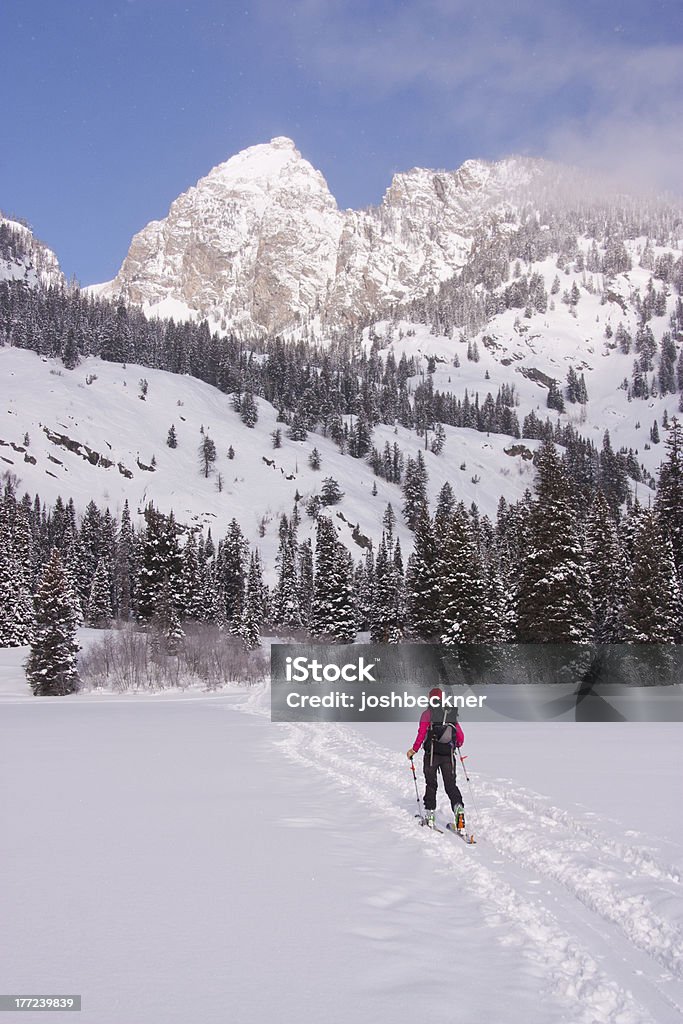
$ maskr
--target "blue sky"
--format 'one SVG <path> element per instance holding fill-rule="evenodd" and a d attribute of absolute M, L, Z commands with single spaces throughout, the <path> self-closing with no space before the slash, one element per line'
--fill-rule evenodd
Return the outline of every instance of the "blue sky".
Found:
<path fill-rule="evenodd" d="M 211 168 L 242 148 L 286 134 L 324 175 L 341 207 L 378 203 L 394 172 L 418 165 L 453 169 L 469 157 L 495 158 L 513 152 L 548 156 L 624 175 L 638 183 L 683 192 L 683 4 L 678 0 L 597 0 L 579 3 L 497 0 L 253 0 L 105 0 L 0 0 L 0 87 L 4 98 L 0 155 L 0 209 L 25 217 L 58 255 L 65 272 L 88 284 L 113 277 L 133 236 L 148 220 L 164 216 L 171 201 Z"/>

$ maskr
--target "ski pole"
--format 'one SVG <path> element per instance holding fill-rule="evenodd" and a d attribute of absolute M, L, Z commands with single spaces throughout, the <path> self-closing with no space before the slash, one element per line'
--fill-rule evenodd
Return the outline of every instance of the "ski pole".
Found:
<path fill-rule="evenodd" d="M 477 821 L 481 822 L 481 817 L 474 793 L 470 778 L 468 774 L 465 762 L 467 755 L 463 756 L 459 747 L 456 747 L 460 761 L 468 786 L 469 792 L 475 812 Z"/>
<path fill-rule="evenodd" d="M 415 768 L 413 759 L 411 756 L 410 761 L 410 766 L 412 773 L 414 781 L 415 786 L 416 798 L 418 806 L 418 810 L 420 813 L 415 817 L 419 817 L 422 821 L 423 817 L 421 812 L 420 801 Z"/>

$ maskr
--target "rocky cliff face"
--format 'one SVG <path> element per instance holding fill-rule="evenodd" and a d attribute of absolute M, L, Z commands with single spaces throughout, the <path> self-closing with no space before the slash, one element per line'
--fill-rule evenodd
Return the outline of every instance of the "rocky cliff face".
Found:
<path fill-rule="evenodd" d="M 30 229 L 23 224 L 0 215 L 0 280 L 20 280 L 31 286 L 41 283 L 61 287 L 66 283 L 57 258 L 53 251 L 35 237 Z"/>
<path fill-rule="evenodd" d="M 324 323 L 340 323 L 380 312 L 390 304 L 418 297 L 453 275 L 466 261 L 473 235 L 493 212 L 511 215 L 514 194 L 540 173 L 540 162 L 512 159 L 493 164 L 470 160 L 453 173 L 416 169 L 395 176 L 380 206 L 363 211 L 340 211 L 322 175 L 305 160 L 288 138 L 276 138 L 267 144 L 251 147 L 217 167 L 173 203 L 165 220 L 152 222 L 134 237 L 128 254 L 115 280 L 96 289 L 101 295 L 120 295 L 153 311 L 178 315 L 207 317 L 223 326 L 252 331 L 281 331 L 318 318 Z"/>

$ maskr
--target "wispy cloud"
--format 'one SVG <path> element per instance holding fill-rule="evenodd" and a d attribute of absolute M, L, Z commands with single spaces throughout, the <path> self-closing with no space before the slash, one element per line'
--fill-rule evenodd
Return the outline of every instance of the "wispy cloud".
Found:
<path fill-rule="evenodd" d="M 613 1 L 614 22 L 607 20 L 603 6 L 600 21 L 592 8 L 533 0 L 483 0 L 475 5 L 461 0 L 374 0 L 373 5 L 355 0 L 292 0 L 286 5 L 260 0 L 262 14 L 284 35 L 300 62 L 328 87 L 357 95 L 364 91 L 378 103 L 409 92 L 423 102 L 426 116 L 438 119 L 447 131 L 473 130 L 486 151 L 515 148 L 633 177 L 641 184 L 683 191 L 683 31 L 674 39 L 663 39 L 650 32 L 648 42 L 637 43 L 637 23 L 624 31 L 618 20 L 631 5 Z M 647 6 L 642 4 L 640 17 L 647 17 Z"/>

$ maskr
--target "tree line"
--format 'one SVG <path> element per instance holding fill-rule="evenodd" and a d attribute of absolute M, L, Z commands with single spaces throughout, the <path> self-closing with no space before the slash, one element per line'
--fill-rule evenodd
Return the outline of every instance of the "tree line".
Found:
<path fill-rule="evenodd" d="M 433 508 L 428 502 L 426 465 L 420 455 L 408 463 L 399 513 L 414 534 L 413 550 L 405 560 L 397 533 L 397 511 L 386 505 L 381 539 L 356 560 L 339 538 L 334 516 L 324 504 L 307 510 L 315 521 L 315 541 L 299 538 L 302 515 L 299 501 L 281 518 L 273 584 L 266 585 L 259 550 L 249 545 L 235 518 L 217 543 L 209 531 L 187 527 L 149 504 L 137 526 L 126 503 L 119 518 L 91 501 L 80 518 L 72 502 L 59 499 L 49 509 L 37 498 L 17 497 L 11 478 L 7 476 L 0 506 L 0 584 L 4 598 L 0 618 L 0 645 L 33 644 L 28 676 L 36 692 L 44 692 L 52 665 L 60 665 L 58 692 L 69 692 L 68 679 L 76 680 L 75 629 L 82 622 L 97 628 L 131 620 L 150 632 L 159 648 L 172 656 L 188 622 L 208 622 L 240 638 L 246 649 L 258 647 L 264 629 L 344 643 L 365 630 L 375 642 L 394 642 L 409 639 L 446 643 L 680 643 L 683 638 L 683 429 L 675 418 L 669 427 L 656 493 L 649 508 L 628 499 L 615 510 L 600 487 L 593 490 L 588 501 L 578 492 L 567 469 L 567 459 L 549 439 L 536 452 L 536 491 L 511 504 L 501 497 L 494 520 L 457 500 L 450 484 L 443 485 Z M 59 643 L 51 626 L 57 618 L 61 622 Z"/>

